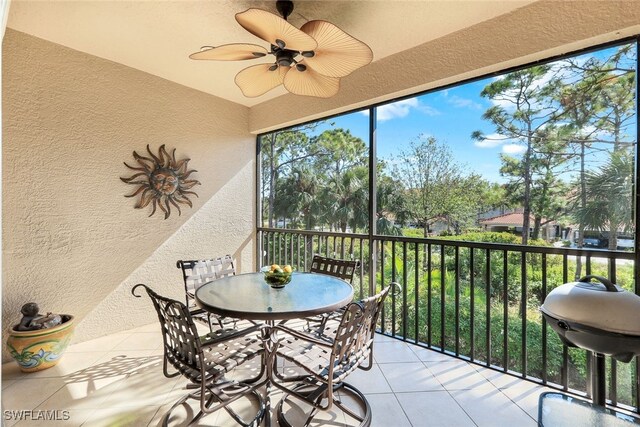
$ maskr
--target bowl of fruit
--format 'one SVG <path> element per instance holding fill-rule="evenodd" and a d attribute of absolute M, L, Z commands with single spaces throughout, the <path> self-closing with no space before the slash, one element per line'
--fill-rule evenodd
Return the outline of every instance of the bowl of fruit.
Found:
<path fill-rule="evenodd" d="M 264 274 L 264 281 L 268 284 L 273 288 L 282 288 L 288 284 L 291 280 L 293 270 L 290 265 L 281 266 L 277 264 L 272 264 L 274 265 L 263 267 L 262 271 Z"/>

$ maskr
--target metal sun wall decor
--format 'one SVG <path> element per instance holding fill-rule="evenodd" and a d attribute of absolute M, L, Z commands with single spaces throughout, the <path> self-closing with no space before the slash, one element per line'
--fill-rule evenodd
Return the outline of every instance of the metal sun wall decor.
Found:
<path fill-rule="evenodd" d="M 123 182 L 133 185 L 139 185 L 138 189 L 133 193 L 124 197 L 134 197 L 140 194 L 140 198 L 134 208 L 141 209 L 152 203 L 152 210 L 149 218 L 156 212 L 158 206 L 164 213 L 164 219 L 169 218 L 172 204 L 181 216 L 180 203 L 192 207 L 192 203 L 187 195 L 199 196 L 193 191 L 189 191 L 193 186 L 202 184 L 198 181 L 193 179 L 187 179 L 195 170 L 188 170 L 187 166 L 190 159 L 183 159 L 176 162 L 175 147 L 170 155 L 163 144 L 159 148 L 157 156 L 153 154 L 148 144 L 146 149 L 150 157 L 142 156 L 133 150 L 133 157 L 141 167 L 133 167 L 124 162 L 124 166 L 138 172 L 128 178 L 120 177 Z"/>

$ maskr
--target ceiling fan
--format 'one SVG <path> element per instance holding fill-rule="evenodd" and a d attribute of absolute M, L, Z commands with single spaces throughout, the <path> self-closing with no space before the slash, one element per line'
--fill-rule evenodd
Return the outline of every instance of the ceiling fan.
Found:
<path fill-rule="evenodd" d="M 365 44 L 349 35 L 333 24 L 322 20 L 307 21 L 299 30 L 285 20 L 293 10 L 293 2 L 289 0 L 277 0 L 276 7 L 283 18 L 261 9 L 251 8 L 235 15 L 236 21 L 250 33 L 270 43 L 270 51 L 256 44 L 228 44 L 215 47 L 205 45 L 200 52 L 193 53 L 189 57 L 195 60 L 221 60 L 228 61 L 257 59 L 272 55 L 276 58 L 273 63 L 263 63 L 245 68 L 236 75 L 235 82 L 246 97 L 257 97 L 282 84 L 289 92 L 299 95 L 326 98 L 333 96 L 338 92 L 340 78 L 348 75 L 355 70 L 370 63 L 373 57 L 371 49 Z"/>

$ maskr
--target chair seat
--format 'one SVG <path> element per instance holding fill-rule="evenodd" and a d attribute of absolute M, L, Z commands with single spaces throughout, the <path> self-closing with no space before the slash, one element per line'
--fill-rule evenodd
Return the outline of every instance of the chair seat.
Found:
<path fill-rule="evenodd" d="M 302 368 L 309 373 L 322 378 L 328 381 L 329 366 L 331 362 L 332 340 L 324 346 L 308 342 L 286 334 L 279 343 L 278 356 L 290 361 Z M 366 345 L 359 351 L 353 354 L 345 355 L 340 362 L 336 362 L 333 373 L 333 381 L 337 382 L 341 381 L 350 373 L 369 358 L 369 349 L 373 340 Z M 327 331 L 335 337 L 337 327 L 340 324 L 336 324 L 336 327 Z M 317 336 L 312 336 L 312 338 L 317 338 Z M 326 334 L 323 338 L 327 338 Z"/>
<path fill-rule="evenodd" d="M 262 350 L 262 343 L 256 335 L 246 335 L 243 336 L 218 342 L 215 339 L 214 342 L 208 344 L 205 340 L 202 347 L 204 359 L 204 365 L 207 375 L 206 382 L 215 381 L 219 381 L 224 375 L 245 362 L 261 354 Z M 181 360 L 172 352 L 168 351 L 166 356 L 175 367 L 179 366 L 181 373 L 189 378 L 189 380 L 195 383 L 200 383 L 201 379 L 201 370 L 192 368 L 189 363 L 185 363 Z M 205 335 L 201 340 L 209 337 Z"/>

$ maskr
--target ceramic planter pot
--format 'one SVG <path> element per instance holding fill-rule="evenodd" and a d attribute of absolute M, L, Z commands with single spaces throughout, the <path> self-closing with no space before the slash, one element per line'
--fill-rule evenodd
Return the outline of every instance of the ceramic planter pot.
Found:
<path fill-rule="evenodd" d="M 74 317 L 70 315 L 61 315 L 63 323 L 52 328 L 29 331 L 19 331 L 11 330 L 7 341 L 7 345 L 11 355 L 16 361 L 23 372 L 34 372 L 46 369 L 56 365 L 59 361 L 67 347 L 70 341 L 75 326 L 74 321 Z"/>

